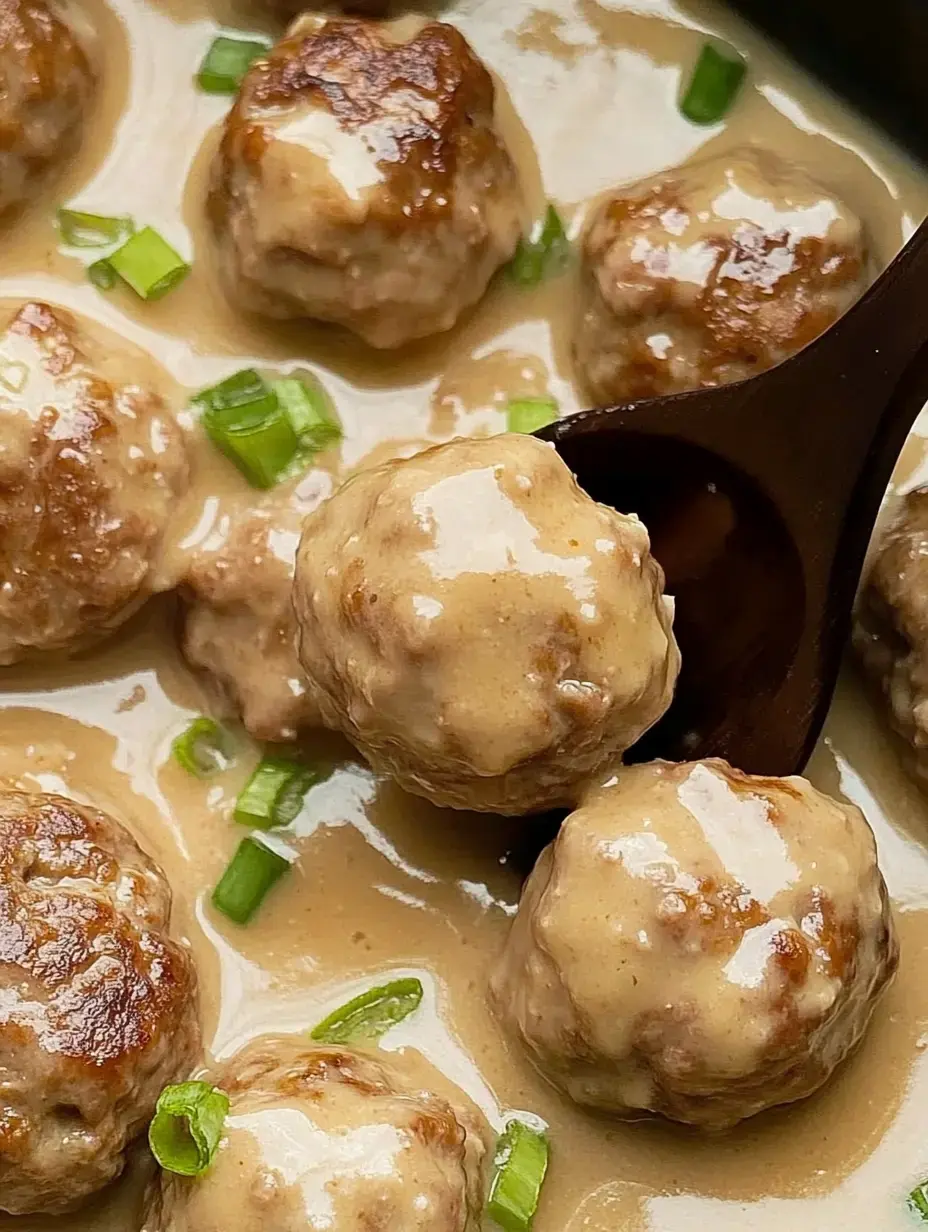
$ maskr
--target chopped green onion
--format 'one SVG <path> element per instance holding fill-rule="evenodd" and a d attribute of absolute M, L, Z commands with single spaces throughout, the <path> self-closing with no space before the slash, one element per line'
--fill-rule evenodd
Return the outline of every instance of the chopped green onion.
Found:
<path fill-rule="evenodd" d="M 558 402 L 550 397 L 527 397 L 511 400 L 507 405 L 507 431 L 514 433 L 531 434 L 558 419 Z"/>
<path fill-rule="evenodd" d="M 498 1141 L 487 1208 L 488 1215 L 506 1232 L 527 1232 L 531 1228 L 547 1168 L 549 1151 L 547 1135 L 518 1120 L 510 1120 Z"/>
<path fill-rule="evenodd" d="M 423 990 L 420 979 L 407 977 L 368 990 L 336 1010 L 316 1026 L 310 1034 L 313 1040 L 329 1043 L 345 1043 L 375 1040 L 415 1011 L 421 1002 Z"/>
<path fill-rule="evenodd" d="M 159 299 L 180 282 L 190 272 L 190 267 L 168 243 L 149 225 L 128 238 L 124 244 L 108 256 L 107 261 L 115 271 L 143 300 L 149 301 Z"/>
<path fill-rule="evenodd" d="M 111 290 L 115 285 L 118 277 L 114 268 L 107 258 L 102 258 L 87 266 L 87 273 L 90 280 L 95 286 L 102 290 Z"/>
<path fill-rule="evenodd" d="M 290 867 L 290 862 L 277 852 L 272 850 L 257 838 L 249 836 L 243 839 L 213 892 L 212 900 L 215 907 L 234 922 L 243 925 L 250 920 L 269 891 Z"/>
<path fill-rule="evenodd" d="M 268 829 L 289 824 L 300 811 L 307 791 L 320 777 L 318 771 L 308 766 L 281 758 L 265 758 L 260 762 L 236 800 L 234 816 L 236 822 L 262 829 Z"/>
<path fill-rule="evenodd" d="M 188 772 L 198 777 L 205 777 L 229 765 L 227 732 L 211 718 L 199 717 L 192 722 L 185 731 L 174 739 L 171 746 L 173 757 Z"/>
<path fill-rule="evenodd" d="M 299 442 L 289 416 L 279 403 L 277 395 L 253 369 L 246 369 L 197 394 L 191 401 L 203 407 L 202 421 L 210 438 L 239 468 L 253 486 L 264 489 L 272 487 L 286 470 L 298 452 Z"/>
<path fill-rule="evenodd" d="M 157 1102 L 155 1115 L 149 1127 L 149 1145 L 156 1160 L 163 1169 L 184 1176 L 198 1176 L 208 1168 L 214 1157 L 221 1138 L 224 1121 L 229 1109 L 229 1098 L 224 1092 L 203 1081 L 190 1081 L 164 1087 Z"/>
<path fill-rule="evenodd" d="M 928 1222 L 928 1182 L 923 1182 L 908 1195 L 907 1201 L 907 1205 L 910 1211 L 919 1217 L 922 1222 Z"/>
<path fill-rule="evenodd" d="M 745 61 L 733 48 L 706 42 L 703 47 L 680 103 L 680 110 L 684 117 L 696 124 L 709 125 L 720 121 L 730 108 L 742 84 L 747 68 Z"/>
<path fill-rule="evenodd" d="M 271 387 L 289 418 L 302 446 L 314 451 L 321 451 L 341 440 L 343 433 L 335 415 L 331 400 L 321 384 L 314 379 L 288 377 L 274 381 Z"/>
<path fill-rule="evenodd" d="M 75 247 L 98 248 L 118 243 L 131 235 L 134 231 L 134 222 L 129 216 L 106 216 L 61 207 L 57 212 L 56 221 L 59 232 L 65 245 Z"/>
<path fill-rule="evenodd" d="M 547 276 L 561 273 L 567 265 L 570 248 L 564 225 L 556 208 L 549 203 L 543 219 L 534 226 L 529 236 L 520 240 L 509 267 L 511 277 L 518 283 L 528 286 L 538 284 Z"/>
<path fill-rule="evenodd" d="M 251 63 L 269 50 L 270 45 L 267 41 L 249 40 L 219 36 L 214 39 L 200 66 L 196 79 L 201 91 L 214 94 L 234 94 Z"/>

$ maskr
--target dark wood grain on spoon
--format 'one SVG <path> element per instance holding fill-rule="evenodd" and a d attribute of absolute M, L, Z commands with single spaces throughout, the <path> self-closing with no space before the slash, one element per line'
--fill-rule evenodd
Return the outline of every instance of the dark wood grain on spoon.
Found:
<path fill-rule="evenodd" d="M 777 775 L 800 772 L 812 751 L 833 694 L 864 556 L 883 494 L 907 433 L 928 395 L 928 226 L 926 222 L 857 305 L 811 346 L 773 370 L 741 383 L 573 415 L 538 434 L 553 441 L 583 487 L 596 499 L 640 516 L 650 530 L 654 553 L 667 572 L 667 591 L 676 597 L 676 629 L 684 665 L 674 703 L 665 718 L 632 750 L 632 759 L 721 756 L 748 772 Z"/>

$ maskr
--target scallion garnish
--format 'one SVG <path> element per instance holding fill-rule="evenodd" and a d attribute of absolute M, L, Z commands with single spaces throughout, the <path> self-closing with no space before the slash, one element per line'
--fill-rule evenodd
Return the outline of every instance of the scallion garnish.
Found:
<path fill-rule="evenodd" d="M 239 39 L 222 35 L 215 38 L 201 64 L 196 79 L 201 91 L 214 94 L 231 94 L 236 92 L 247 70 L 253 61 L 267 52 L 271 44 L 265 41 Z"/>
<path fill-rule="evenodd" d="M 257 838 L 249 836 L 242 840 L 213 893 L 212 900 L 215 907 L 234 922 L 243 925 L 250 920 L 269 891 L 290 867 L 290 862 Z"/>
<path fill-rule="evenodd" d="M 910 1211 L 915 1215 L 923 1222 L 928 1222 L 928 1182 L 924 1182 L 910 1192 L 907 1199 L 907 1205 Z"/>
<path fill-rule="evenodd" d="M 203 1081 L 191 1081 L 165 1087 L 157 1102 L 155 1115 L 149 1127 L 149 1143 L 153 1155 L 163 1169 L 184 1176 L 198 1176 L 208 1168 L 218 1147 L 229 1106 L 228 1095 Z"/>
<path fill-rule="evenodd" d="M 529 1232 L 538 1205 L 540 1193 L 547 1169 L 549 1149 L 547 1135 L 518 1120 L 510 1120 L 498 1141 L 486 1213 L 506 1232 Z"/>
<path fill-rule="evenodd" d="M 531 434 L 558 419 L 558 402 L 552 397 L 526 397 L 512 400 L 507 404 L 506 412 L 507 418 L 507 431 L 514 433 Z"/>
<path fill-rule="evenodd" d="M 345 1043 L 375 1040 L 415 1011 L 421 1002 L 423 994 L 422 982 L 414 977 L 405 977 L 368 990 L 333 1012 L 312 1030 L 311 1039 L 328 1043 Z"/>
<path fill-rule="evenodd" d="M 130 236 L 134 231 L 134 222 L 129 216 L 105 216 L 61 207 L 57 212 L 56 221 L 58 230 L 64 243 L 70 247 L 99 248 L 118 243 Z"/>
<path fill-rule="evenodd" d="M 271 387 L 289 418 L 302 446 L 314 452 L 322 451 L 342 439 L 342 429 L 336 418 L 331 400 L 321 384 L 314 379 L 289 377 L 273 381 Z"/>
<path fill-rule="evenodd" d="M 320 777 L 318 771 L 303 764 L 280 758 L 265 758 L 260 762 L 237 798 L 233 814 L 236 822 L 261 829 L 268 829 L 289 824 L 300 811 L 307 791 Z"/>
<path fill-rule="evenodd" d="M 732 47 L 707 42 L 703 47 L 680 103 L 680 110 L 684 117 L 696 124 L 707 125 L 720 121 L 730 108 L 741 86 L 746 73 L 746 62 Z"/>
<path fill-rule="evenodd" d="M 224 729 L 210 717 L 199 717 L 171 742 L 172 756 L 188 772 L 198 777 L 203 777 L 227 767 L 230 761 L 228 736 Z"/>
<path fill-rule="evenodd" d="M 246 369 L 197 394 L 192 401 L 203 407 L 202 422 L 210 438 L 239 468 L 253 486 L 265 489 L 275 484 L 296 456 L 299 446 L 299 440 L 288 415 L 280 405 L 277 395 L 254 369 Z"/>
<path fill-rule="evenodd" d="M 161 298 L 184 278 L 190 272 L 190 267 L 170 245 L 149 225 L 131 236 L 118 248 L 105 259 L 119 277 L 129 285 L 143 300 L 150 301 Z"/>
<path fill-rule="evenodd" d="M 570 246 L 562 220 L 555 206 L 549 203 L 543 219 L 534 226 L 529 236 L 521 239 L 509 267 L 510 274 L 514 281 L 527 286 L 539 284 L 545 277 L 562 272 L 568 262 Z"/>

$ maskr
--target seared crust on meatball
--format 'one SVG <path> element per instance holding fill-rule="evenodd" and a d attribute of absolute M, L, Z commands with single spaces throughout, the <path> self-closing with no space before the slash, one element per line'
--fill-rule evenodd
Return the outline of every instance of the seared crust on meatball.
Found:
<path fill-rule="evenodd" d="M 906 494 L 897 519 L 882 540 L 862 588 L 855 615 L 853 645 L 866 672 L 883 696 L 891 726 L 910 746 L 909 768 L 921 779 L 928 781 L 928 486 Z"/>
<path fill-rule="evenodd" d="M 581 491 L 553 447 L 528 436 L 508 434 L 488 439 L 458 440 L 357 473 L 306 520 L 297 559 L 294 601 L 300 632 L 300 656 L 324 722 L 349 737 L 376 769 L 394 775 L 402 787 L 442 806 L 517 814 L 573 802 L 581 782 L 621 755 L 668 707 L 680 664 L 661 569 L 650 555 L 647 531 L 638 520 L 597 504 Z"/>
<path fill-rule="evenodd" d="M 93 334 L 64 311 L 38 302 L 19 306 L 0 338 L 0 664 L 8 664 L 49 651 L 71 652 L 90 644 L 126 620 L 153 591 L 168 588 L 174 580 L 157 574 L 158 554 L 173 505 L 188 481 L 187 454 L 181 434 L 149 378 L 150 359 L 108 333 Z"/>
<path fill-rule="evenodd" d="M 0 0 L 0 214 L 28 199 L 38 178 L 55 162 L 68 155 L 78 144 L 84 116 L 94 92 L 95 76 L 85 50 L 53 0 Z"/>
<path fill-rule="evenodd" d="M 194 972 L 188 954 L 167 937 L 171 895 L 163 875 L 122 826 L 101 812 L 59 796 L 0 791 L 0 1210 L 15 1213 L 68 1211 L 122 1172 L 125 1148 L 147 1125 L 162 1087 L 188 1071 L 199 1047 Z"/>
<path fill-rule="evenodd" d="M 313 318 L 346 326 L 377 347 L 391 347 L 446 330 L 483 295 L 491 276 L 513 254 L 521 229 L 521 197 L 514 165 L 494 125 L 494 83 L 461 34 L 449 25 L 412 19 L 384 25 L 358 19 L 305 16 L 268 55 L 251 66 L 229 115 L 213 167 L 209 206 L 229 295 L 247 309 L 275 318 Z"/>
<path fill-rule="evenodd" d="M 582 246 L 582 302 L 573 345 L 578 374 L 596 402 L 608 403 L 667 394 L 744 379 L 777 364 L 810 343 L 856 300 L 867 283 L 867 255 L 861 224 L 848 208 L 800 171 L 771 154 L 748 148 L 683 166 L 612 194 L 594 210 Z"/>
<path fill-rule="evenodd" d="M 144 1232 L 305 1232 L 312 1227 L 334 1227 L 348 1232 L 479 1232 L 483 1202 L 482 1164 L 486 1155 L 487 1127 L 474 1107 L 456 1107 L 418 1085 L 418 1073 L 407 1074 L 406 1061 L 288 1038 L 256 1040 L 232 1061 L 218 1082 L 231 1098 L 223 1139 L 209 1172 L 195 1181 L 164 1173 L 151 1195 Z"/>
<path fill-rule="evenodd" d="M 896 970 L 898 954 L 886 888 L 877 865 L 874 837 L 859 810 L 818 793 L 803 778 L 753 778 L 714 760 L 676 765 L 660 762 L 623 769 L 587 797 L 543 854 L 526 885 L 511 932 L 491 979 L 491 1000 L 499 1017 L 522 1043 L 541 1072 L 580 1103 L 631 1119 L 649 1110 L 706 1129 L 723 1129 L 766 1108 L 809 1096 L 860 1041 L 879 998 Z"/>
<path fill-rule="evenodd" d="M 258 740 L 291 741 L 300 731 L 321 725 L 318 710 L 312 698 L 296 651 L 296 623 L 291 597 L 294 564 L 304 512 L 283 501 L 249 511 L 233 524 L 226 539 L 217 550 L 199 549 L 193 556 L 184 578 L 183 592 L 187 603 L 182 646 L 189 663 L 209 673 L 220 684 L 225 696 L 240 713 L 245 727 Z"/>

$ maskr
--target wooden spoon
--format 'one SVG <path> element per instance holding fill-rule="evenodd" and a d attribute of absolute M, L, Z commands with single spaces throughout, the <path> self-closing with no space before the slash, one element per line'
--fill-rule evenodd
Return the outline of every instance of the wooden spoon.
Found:
<path fill-rule="evenodd" d="M 560 421 L 538 434 L 553 442 L 584 488 L 598 500 L 641 517 L 651 532 L 653 551 L 667 573 L 667 591 L 676 597 L 676 631 L 684 661 L 676 696 L 668 715 L 632 750 L 631 759 L 723 757 L 745 771 L 780 776 L 801 771 L 811 753 L 832 698 L 865 552 L 892 469 L 910 427 L 928 397 L 928 227 L 926 222 L 861 300 L 822 337 L 785 363 L 748 381 L 612 408 L 586 411 Z"/>

